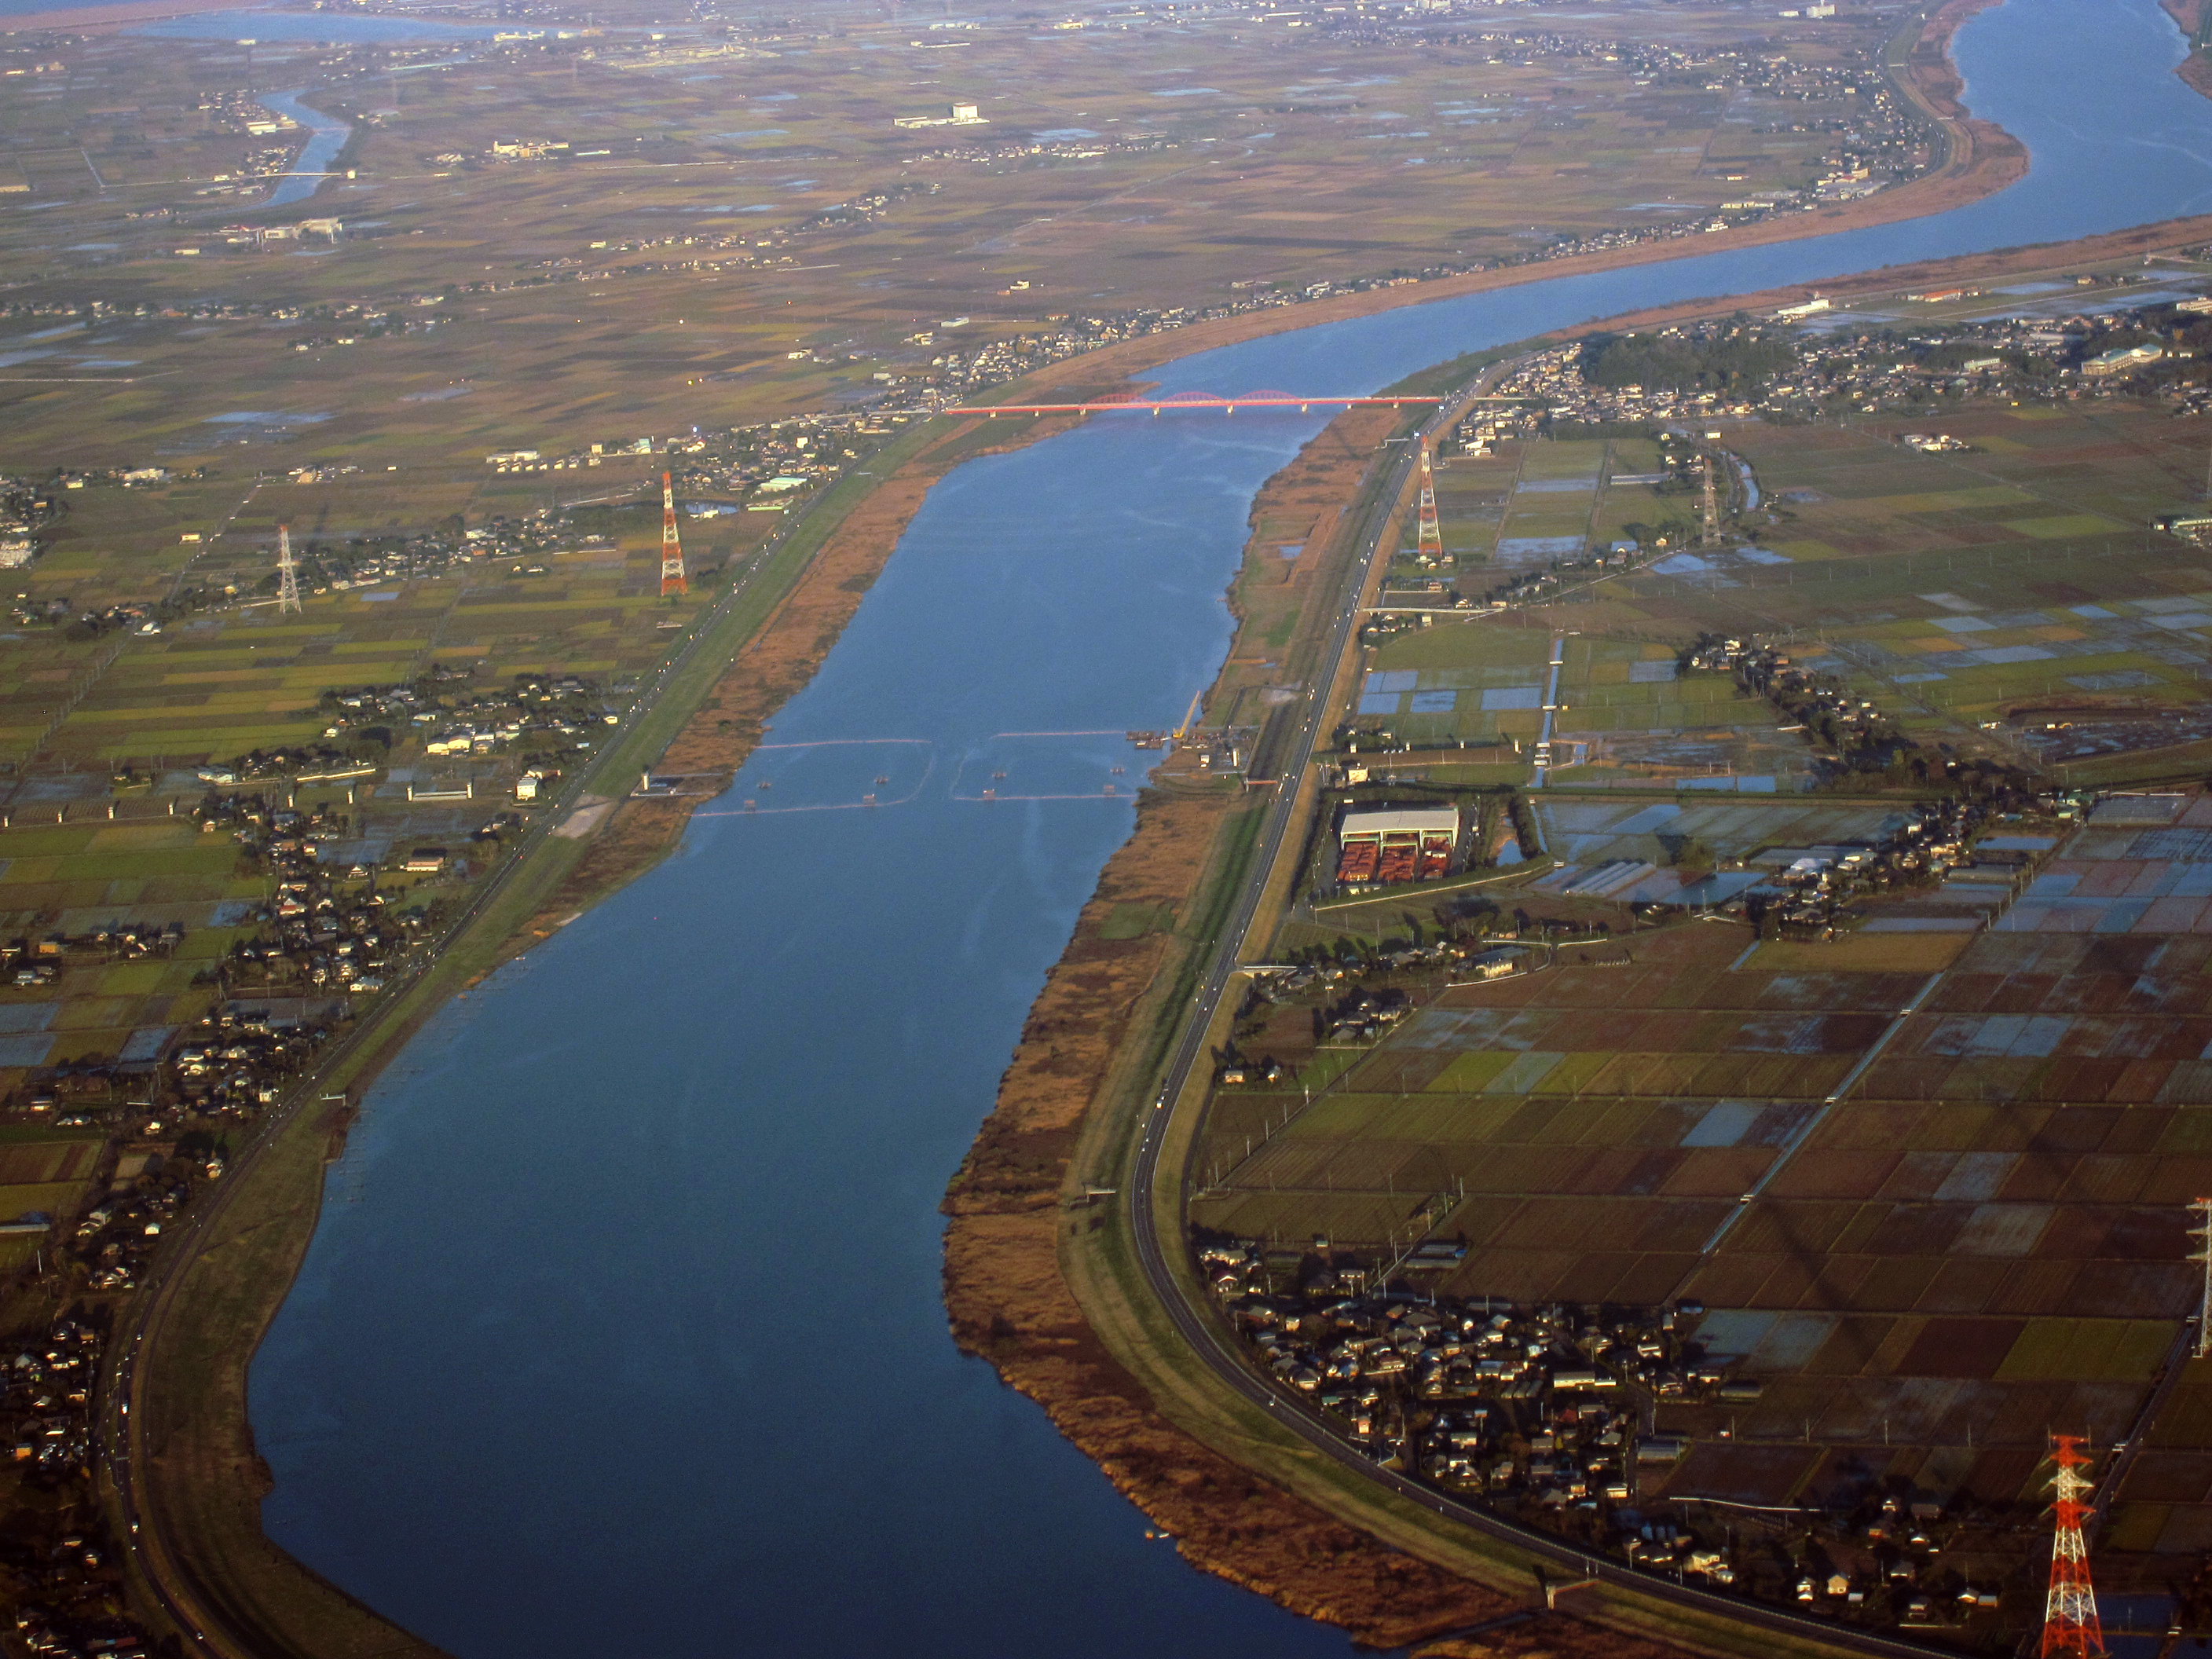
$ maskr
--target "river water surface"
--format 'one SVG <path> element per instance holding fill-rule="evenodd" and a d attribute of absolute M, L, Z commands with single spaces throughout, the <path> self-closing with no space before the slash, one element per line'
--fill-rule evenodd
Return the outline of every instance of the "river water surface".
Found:
<path fill-rule="evenodd" d="M 1346 1653 L 1344 1638 L 1188 1569 L 1033 1407 L 951 1346 L 939 1296 L 941 1192 L 985 1112 L 1026 1012 L 1106 858 L 1128 833 L 1139 762 L 1115 732 L 1170 726 L 1222 663 L 1231 631 L 1221 595 L 1240 555 L 1250 498 L 1323 420 L 1322 416 L 1106 418 L 1020 453 L 967 464 L 935 488 L 851 627 L 726 799 L 697 819 L 679 855 L 444 1012 L 369 1096 L 299 1281 L 252 1369 L 252 1413 L 276 1483 L 264 1510 L 270 1535 L 320 1572 L 462 1659 L 647 1655 L 1236 1659 Z M 2172 76 L 2182 42 L 2152 0 L 2010 0 L 1967 23 L 1954 45 L 1973 106 L 2031 146 L 2030 176 L 1999 196 L 1921 222 L 1483 294 L 1306 330 L 1189 358 L 1161 372 L 1170 388 L 1363 391 L 1462 352 L 1635 307 L 1823 278 L 1907 259 L 2076 235 L 2212 209 L 2212 107 Z"/>
<path fill-rule="evenodd" d="M 273 208 L 312 198 L 327 176 L 326 169 L 353 132 L 350 125 L 303 105 L 299 92 L 262 94 L 257 101 L 298 123 L 309 135 L 286 174 L 262 206 Z"/>

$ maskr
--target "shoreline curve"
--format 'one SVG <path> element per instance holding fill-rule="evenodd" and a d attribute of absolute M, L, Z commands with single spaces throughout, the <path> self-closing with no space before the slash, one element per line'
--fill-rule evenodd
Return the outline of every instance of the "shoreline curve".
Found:
<path fill-rule="evenodd" d="M 1101 1336 L 1084 1292 L 1070 1283 L 1071 1255 L 1093 1223 L 1069 1189 L 1079 1139 L 1133 1079 L 1119 1040 L 1165 1012 L 1159 988 L 1175 977 L 1174 942 L 1108 939 L 1103 926 L 1118 904 L 1182 905 L 1199 890 L 1226 813 L 1205 824 L 1188 799 L 1151 787 L 1141 795 L 1132 839 L 1111 858 L 1026 1021 L 991 1113 L 947 1193 L 945 1291 L 954 1340 L 1031 1400 L 1196 1566 L 1348 1632 L 1362 1645 L 1407 1648 L 1428 1659 L 1498 1651 L 1622 1656 L 1680 1650 L 1681 1633 L 1596 1622 L 1547 1608 L 1489 1562 L 1463 1577 L 1415 1550 L 1377 1538 L 1258 1474 L 1177 1422 Z M 1680 256 L 1667 244 L 1558 260 L 1200 324 L 1097 353 L 1129 374 L 1194 352 L 1413 303 Z M 2079 239 L 1888 267 L 1821 283 L 1821 293 L 1838 299 L 2135 256 L 2212 239 L 2212 215 Z M 1942 187 L 1984 186 L 1923 211 L 1938 212 L 2003 187 L 2026 173 L 2027 152 L 2008 133 L 1965 112 L 1948 42 L 1964 21 L 1998 0 L 1950 0 L 1932 15 L 1910 57 L 1934 41 L 1941 73 L 1914 64 L 1916 100 L 1957 132 L 1960 154 Z M 1695 300 L 1577 325 L 1547 337 L 1565 340 L 1603 326 L 1650 326 L 1802 299 L 1802 284 L 1762 293 Z M 1893 205 L 1933 174 L 1870 199 L 1893 209 L 1858 217 L 1798 215 L 1808 236 L 1920 216 Z M 1340 416 L 1261 489 L 1251 507 L 1249 560 L 1271 492 L 1338 430 Z M 2186 33 L 2212 26 L 2212 0 L 2160 0 Z M 1786 240 L 1759 226 L 1699 240 L 1698 252 Z M 2212 97 L 2212 64 L 2194 52 L 2174 72 L 2196 91 Z"/>
<path fill-rule="evenodd" d="M 1027 1240 L 1018 1268 L 1076 1319 L 1049 1340 L 1096 1391 L 1079 1395 L 1075 1417 L 1118 1400 L 1157 1441 L 1116 1468 L 1086 1443 L 1081 1423 L 1048 1405 L 1055 1423 L 1146 1508 L 1165 1520 L 1176 1497 L 1233 1502 L 1237 1510 L 1206 1546 L 1187 1538 L 1182 1547 L 1194 1562 L 1316 1617 L 1399 1645 L 1502 1615 L 1518 1621 L 1517 1602 L 1374 1540 L 1190 1439 L 1156 1415 L 1141 1386 L 1114 1365 L 1075 1304 L 1053 1253 L 1038 1261 Z M 1018 383 L 1018 389 L 1116 386 L 1146 368 L 1234 342 L 1473 292 L 1749 246 L 1792 240 L 1942 212 L 2003 188 L 2026 173 L 2027 153 L 2008 132 L 1964 112 L 1948 42 L 1960 23 L 1996 0 L 1947 0 L 1925 23 L 1897 78 L 1947 133 L 1949 153 L 1928 175 L 1860 201 L 1698 238 L 1519 265 L 1195 324 L 1065 361 Z M 805 684 L 860 604 L 931 484 L 959 461 L 1046 437 L 1061 427 L 1048 418 L 994 444 L 969 421 L 920 450 L 854 510 L 684 723 L 669 748 L 669 762 L 733 775 L 776 708 Z M 263 1474 L 244 1409 L 243 1375 L 252 1352 L 285 1295 L 316 1220 L 322 1163 L 342 1142 L 344 1123 L 317 1121 L 272 1179 L 306 1183 L 274 1225 L 297 1240 L 289 1264 L 222 1313 L 231 1351 L 222 1361 L 239 1386 L 217 1391 L 226 1420 L 204 1425 L 198 1452 L 169 1462 L 168 1479 L 228 1486 L 233 1544 L 250 1550 L 263 1588 L 292 1571 L 307 1602 L 336 1596 L 367 1646 L 404 1635 L 259 1534 L 256 1485 Z M 502 957 L 521 953 L 578 910 L 644 873 L 679 843 L 696 799 L 624 803 L 556 897 L 505 942 Z M 209 9 L 168 0 L 24 15 L 0 21 L 0 29 L 109 27 Z M 967 1273 L 993 1255 L 1003 1273 L 1012 1259 L 981 1249 L 984 1210 L 948 1228 L 947 1298 L 974 1289 Z M 1100 895 L 1127 881 L 1164 817 L 1148 791 L 1133 837 L 1101 873 Z M 1272 1535 L 1290 1553 L 1270 1567 L 1251 1559 L 1253 1512 L 1277 1503 L 1295 1507 Z M 964 1324 L 956 1307 L 956 1337 L 999 1364 L 1009 1338 L 994 1319 Z M 1035 1027 L 1056 986 L 1073 985 L 1097 898 L 1030 1018 Z M 1544 1630 L 1547 1650 L 1571 1655 L 1581 1624 Z M 363 1085 L 405 1036 L 395 1031 L 351 1082 Z M 1591 1650 L 1630 1659 L 1619 1631 L 1607 1630 Z M 1333 1571 L 1321 1600 L 1291 1583 L 1310 1585 L 1321 1563 Z M 1026 1028 L 1008 1079 L 1036 1053 Z M 1052 1170 L 1054 1146 L 1037 1145 L 1040 1173 Z M 1487 1648 L 1521 1645 L 1503 1632 L 1485 1637 Z M 1042 1190 L 1048 1218 L 1059 1188 L 1055 1177 Z M 994 1135 L 997 1113 L 985 1121 L 979 1147 Z M 159 1467 L 139 1474 L 149 1485 L 163 1483 Z M 1363 1612 L 1388 1603 L 1392 1617 Z"/>

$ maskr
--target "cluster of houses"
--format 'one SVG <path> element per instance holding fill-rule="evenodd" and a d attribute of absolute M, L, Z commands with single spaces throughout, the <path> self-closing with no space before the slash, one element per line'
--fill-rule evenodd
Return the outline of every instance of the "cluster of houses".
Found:
<path fill-rule="evenodd" d="M 173 955 L 186 936 L 182 923 L 119 921 L 97 926 L 82 933 L 51 933 L 37 939 L 20 935 L 0 945 L 0 968 L 15 985 L 29 986 L 53 982 L 65 965 L 74 963 L 112 964 Z"/>
<path fill-rule="evenodd" d="M 410 532 L 349 535 L 342 544 L 309 538 L 296 548 L 302 592 L 344 591 L 391 581 L 433 577 L 469 563 L 543 556 L 564 548 L 594 544 L 605 539 L 596 535 L 579 535 L 565 515 L 542 509 L 527 515 L 499 514 L 459 531 L 442 528 Z"/>
<path fill-rule="evenodd" d="M 463 565 L 500 559 L 543 556 L 553 551 L 604 544 L 604 536 L 576 532 L 566 515 L 544 508 L 526 516 L 501 514 L 465 530 L 355 535 L 338 544 L 310 538 L 295 549 L 301 592 L 317 594 L 439 575 Z M 273 593 L 276 579 L 265 553 L 253 553 L 252 565 L 259 580 L 257 591 L 234 585 L 187 583 L 166 599 L 111 606 L 105 611 L 77 613 L 66 598 L 17 599 L 9 609 L 16 622 L 34 625 L 82 626 L 95 635 L 122 628 L 156 635 L 166 623 L 198 611 L 256 602 L 247 592 Z M 57 473 L 49 484 L 0 477 L 0 568 L 29 562 L 40 550 L 33 532 L 51 522 L 58 511 L 52 483 L 65 490 L 106 485 L 128 488 L 170 481 L 165 469 L 119 467 L 86 472 Z M 289 475 L 295 483 L 313 482 L 358 468 L 334 465 L 294 468 Z M 202 532 L 189 532 L 181 538 L 187 545 L 203 544 Z"/>
<path fill-rule="evenodd" d="M 92 1398 L 96 1388 L 100 1344 L 98 1333 L 89 1326 L 66 1318 L 52 1327 L 44 1343 L 16 1352 L 0 1367 L 0 1410 L 11 1420 L 8 1457 L 14 1463 L 44 1474 L 82 1468 L 90 1455 Z"/>
<path fill-rule="evenodd" d="M 1873 701 L 1859 696 L 1836 677 L 1796 664 L 1786 652 L 1759 641 L 1708 636 L 1700 640 L 1686 655 L 1686 669 L 1730 673 L 1742 690 L 1768 701 L 1790 724 L 1778 730 L 1801 732 L 1831 751 L 1820 758 L 1823 771 L 1838 776 L 1853 771 L 1884 771 L 1908 753 L 1919 768 L 1917 781 L 1929 781 L 1928 761 Z"/>
<path fill-rule="evenodd" d="M 1425 942 L 1405 942 L 1352 959 L 1317 951 L 1304 960 L 1255 975 L 1240 1014 L 1248 1018 L 1267 1006 L 1295 999 L 1314 999 L 1314 1033 L 1320 1042 L 1339 1045 L 1377 1042 L 1416 1011 L 1413 995 L 1403 987 L 1359 983 L 1407 975 L 1471 973 L 1477 979 L 1496 979 L 1522 969 L 1527 962 L 1516 930 L 1501 945 L 1483 936 L 1448 935 Z M 1216 1081 L 1227 1085 L 1279 1084 L 1286 1075 L 1285 1068 L 1271 1059 L 1253 1061 L 1232 1043 Z"/>
<path fill-rule="evenodd" d="M 283 1081 L 302 1070 L 329 1036 L 342 1005 L 330 1000 L 289 998 L 280 1004 L 268 998 L 258 1004 L 230 1003 L 197 1023 L 164 1061 L 167 1079 L 184 1109 L 204 1115 L 248 1117 L 276 1101 Z"/>
<path fill-rule="evenodd" d="M 1436 1237 L 1397 1249 L 1348 1251 L 1318 1236 L 1302 1249 L 1202 1233 L 1194 1241 L 1198 1269 L 1257 1370 L 1380 1465 L 1652 1572 L 1778 1601 L 1807 1601 L 1873 1625 L 1941 1623 L 1930 1593 L 1951 1526 L 1943 1504 L 1867 1480 L 1824 1508 L 1788 1509 L 1766 1515 L 1670 1500 L 1664 1487 L 1698 1437 L 1688 1429 L 1658 1427 L 1671 1406 L 1680 1424 L 1713 1424 L 1723 1408 L 1755 1407 L 1764 1385 L 1708 1358 L 1696 1338 L 1701 1304 L 1654 1308 L 1519 1304 L 1439 1291 L 1467 1255 L 1463 1243 Z"/>
<path fill-rule="evenodd" d="M 1486 588 L 1478 598 L 1462 595 L 1455 601 L 1455 609 L 1486 607 L 1495 611 L 1549 603 L 1567 589 L 1590 578 L 1626 572 L 1667 555 L 1669 538 L 1659 535 L 1648 548 L 1633 539 L 1621 538 L 1553 558 L 1541 568 L 1522 569 Z"/>
<path fill-rule="evenodd" d="M 786 511 L 810 490 L 837 477 L 871 451 L 872 440 L 888 429 L 881 421 L 863 412 L 841 411 L 740 427 L 671 444 L 675 483 L 679 493 L 705 493 L 746 498 L 750 506 L 762 511 Z"/>
<path fill-rule="evenodd" d="M 41 549 L 36 532 L 57 515 L 58 507 L 49 489 L 29 479 L 0 474 L 0 569 L 19 569 L 31 563 Z"/>
<path fill-rule="evenodd" d="M 225 987 L 283 988 L 296 994 L 375 991 L 393 960 L 410 948 L 422 923 L 418 914 L 393 917 L 368 866 L 338 866 L 319 857 L 343 825 L 325 814 L 268 809 L 256 802 L 225 801 L 221 805 L 235 809 L 234 836 L 273 878 L 270 901 L 255 913 L 264 931 L 233 945 L 219 970 Z M 359 888 L 341 884 L 365 881 Z"/>
<path fill-rule="evenodd" d="M 1772 872 L 1767 884 L 1779 893 L 1767 905 L 1782 933 L 1829 938 L 1846 907 L 1866 895 L 1906 887 L 1932 887 L 1938 898 L 1953 897 L 1966 910 L 1982 909 L 2014 888 L 2033 854 L 2001 848 L 1976 848 L 1972 839 L 2000 814 L 1990 802 L 1970 799 L 1908 808 L 1901 823 L 1887 835 L 1868 842 L 1806 849 Z M 2073 810 L 2053 799 L 2045 803 L 2055 822 L 2073 817 Z"/>
<path fill-rule="evenodd" d="M 620 721 L 599 683 L 578 677 L 529 673 L 517 676 L 510 686 L 476 693 L 441 696 L 428 706 L 414 708 L 407 717 L 410 729 L 422 738 L 425 754 L 440 757 L 484 753 L 519 746 L 529 753 L 556 759 L 592 748 L 595 732 Z"/>
<path fill-rule="evenodd" d="M 68 1249 L 88 1270 L 86 1287 L 93 1291 L 128 1291 L 136 1285 L 167 1224 L 191 1194 L 187 1164 L 161 1151 L 143 1147 L 118 1153 L 106 1198 L 85 1213 L 68 1236 Z M 201 1174 L 219 1178 L 222 1169 L 221 1158 L 210 1158 L 199 1164 Z M 155 1119 L 145 1127 L 159 1133 L 165 1127 Z"/>
<path fill-rule="evenodd" d="M 0 1541 L 0 1568 L 16 1590 L 10 1610 L 11 1645 L 39 1659 L 143 1659 L 149 1648 L 145 1637 L 116 1612 L 121 1592 L 121 1562 L 100 1534 L 88 1533 L 76 1505 L 52 1502 L 68 1486 L 89 1480 L 94 1437 L 93 1414 L 103 1340 L 97 1328 L 76 1318 L 64 1316 L 0 1363 L 0 1414 L 5 1418 L 7 1455 L 22 1478 L 48 1501 L 23 1510 L 25 1520 Z"/>
<path fill-rule="evenodd" d="M 1912 409 L 1970 394 L 2058 400 L 2113 394 L 2147 368 L 2195 355 L 2179 337 L 2203 319 L 2195 301 L 2087 311 L 2057 319 L 2018 317 L 1897 330 L 1863 326 L 1798 333 L 1790 338 L 1796 362 L 1754 383 L 1691 389 L 1596 384 L 1583 374 L 1592 350 L 1586 343 L 1556 347 L 1532 355 L 1499 383 L 1498 392 L 1542 404 L 1551 422 L 1598 424 L 1762 416 L 1802 416 L 1815 410 L 1867 413 Z M 1668 326 L 1654 331 L 1663 340 L 1695 345 L 1737 324 Z M 1827 301 L 1791 310 L 1829 309 Z"/>
<path fill-rule="evenodd" d="M 356 763 L 343 752 L 320 744 L 302 744 L 255 750 L 227 762 L 212 762 L 194 769 L 196 779 L 219 789 L 263 779 L 290 778 L 295 781 L 325 781 L 368 775 L 374 769 Z"/>
<path fill-rule="evenodd" d="M 1182 147 L 1164 132 L 1134 130 L 1109 136 L 1048 137 L 1041 133 L 1016 131 L 984 140 L 947 143 L 908 151 L 900 158 L 902 165 L 916 165 L 925 162 L 999 162 L 1030 158 L 1093 160 L 1109 155 L 1148 154 Z"/>
<path fill-rule="evenodd" d="M 1460 1266 L 1466 1247 L 1452 1240 L 1431 1240 L 1397 1252 L 1347 1252 L 1317 1237 L 1309 1249 L 1268 1249 L 1249 1239 L 1201 1240 L 1197 1250 L 1200 1270 L 1259 1367 L 1290 1393 L 1308 1399 L 1376 1460 L 1459 1492 L 1484 1495 L 1524 1511 L 1631 1504 L 1638 1468 L 1674 1462 L 1687 1449 L 1684 1438 L 1649 1433 L 1644 1426 L 1656 1401 L 1713 1397 L 1729 1380 L 1677 1336 L 1675 1310 L 1592 1311 L 1559 1306 L 1528 1307 L 1432 1293 L 1432 1285 Z M 1735 1392 L 1756 1399 L 1756 1383 L 1736 1383 Z"/>

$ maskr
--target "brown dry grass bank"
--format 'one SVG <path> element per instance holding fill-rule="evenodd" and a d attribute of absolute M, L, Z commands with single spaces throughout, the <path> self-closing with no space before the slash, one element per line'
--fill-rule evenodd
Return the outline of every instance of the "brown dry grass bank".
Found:
<path fill-rule="evenodd" d="M 1190 900 L 1229 800 L 1148 793 L 1133 838 L 1109 860 L 1067 950 L 1035 1004 L 992 1112 L 947 1195 L 945 1288 L 952 1328 L 959 1345 L 989 1359 L 1006 1382 L 1044 1407 L 1056 1425 L 1199 1566 L 1268 1595 L 1300 1613 L 1348 1626 L 1363 1639 L 1392 1646 L 1512 1611 L 1508 1598 L 1462 1583 L 1405 1554 L 1376 1547 L 1361 1534 L 1270 1486 L 1170 1425 L 1091 1331 L 1058 1267 L 1061 1186 L 1080 1123 L 1147 988 L 1167 966 L 1175 941 L 1166 932 L 1136 939 L 1106 939 L 1103 930 L 1118 906 L 1183 906 Z"/>
<path fill-rule="evenodd" d="M 654 770 L 685 778 L 681 796 L 627 799 L 619 804 L 544 908 L 513 944 L 519 950 L 546 936 L 556 924 L 649 870 L 678 844 L 693 811 L 724 789 L 759 743 L 773 714 L 811 681 L 857 611 L 933 483 L 957 465 L 987 454 L 1003 453 L 1066 428 L 1064 420 L 1033 420 L 989 432 L 980 421 L 969 421 L 887 476 L 837 524 L 800 575 L 672 739 Z"/>
<path fill-rule="evenodd" d="M 1347 1626 L 1362 1641 L 1395 1647 L 1516 1611 L 1515 1601 L 1387 1548 L 1260 1479 L 1168 1423 L 1091 1330 L 1058 1267 L 1061 1189 L 1079 1127 L 1146 990 L 1167 967 L 1178 943 L 1166 932 L 1133 939 L 1107 939 L 1103 929 L 1118 908 L 1188 905 L 1229 808 L 1229 799 L 1147 793 L 1134 835 L 1107 865 L 1069 945 L 1034 1006 L 991 1114 L 947 1194 L 945 1291 L 955 1340 L 989 1360 L 1007 1382 L 1042 1405 L 1058 1427 L 1200 1567 L 1263 1594 L 1299 1613 Z"/>
<path fill-rule="evenodd" d="M 2212 0 L 2160 0 L 2161 6 L 2174 20 L 2186 39 L 2193 42 L 2212 9 Z M 2194 49 L 2175 72 L 2184 82 L 2200 93 L 2212 97 L 2212 61 Z"/>
<path fill-rule="evenodd" d="M 1062 1231 L 1093 1226 L 1098 1213 L 1064 1193 L 1079 1135 L 1139 1024 L 1158 1012 L 1145 1003 L 1206 945 L 1187 921 L 1197 889 L 1239 804 L 1231 794 L 1181 793 L 1170 787 L 1145 792 L 1131 840 L 1112 857 L 1029 1017 L 988 1117 L 947 1192 L 945 1290 L 953 1336 L 1030 1398 L 1200 1567 L 1381 1647 L 1430 1644 L 1424 1652 L 1601 1654 L 1629 1659 L 1667 1652 L 1658 1645 L 1532 1607 L 1523 1599 L 1464 1579 L 1372 1538 L 1247 1470 L 1170 1422 L 1090 1326 L 1060 1267 Z M 1231 590 L 1241 627 L 1222 684 L 1238 675 L 1247 635 L 1280 623 L 1272 523 L 1298 521 L 1353 499 L 1390 416 L 1359 410 L 1338 419 L 1269 481 L 1253 504 L 1243 574 Z M 1357 526 L 1344 518 L 1305 556 L 1335 565 L 1355 555 Z M 1115 918 L 1168 914 L 1179 923 L 1133 938 L 1108 936 Z M 1327 604 L 1311 618 L 1314 658 L 1326 638 Z M 1315 591 L 1334 592 L 1333 579 L 1319 572 Z M 1249 586 L 1255 571 L 1271 580 L 1259 592 Z"/>

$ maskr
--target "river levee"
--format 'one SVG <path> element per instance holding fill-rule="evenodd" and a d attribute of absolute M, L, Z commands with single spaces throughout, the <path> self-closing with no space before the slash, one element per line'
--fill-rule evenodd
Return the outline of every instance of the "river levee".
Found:
<path fill-rule="evenodd" d="M 330 1183 L 314 1244 L 251 1373 L 255 1434 L 275 1481 L 264 1513 L 270 1537 L 340 1586 L 461 1659 L 618 1653 L 1200 1655 L 1343 1653 L 1346 1638 L 1191 1569 L 1036 1407 L 952 1345 L 939 1301 L 940 1196 L 993 1097 L 1030 1009 L 1110 854 L 1127 840 L 1146 758 L 1121 733 L 1171 726 L 1221 666 L 1232 625 L 1221 595 L 1243 549 L 1252 496 L 1320 428 L 1324 416 L 1113 418 L 958 467 L 934 486 L 842 637 L 673 858 L 446 1009 L 373 1091 Z M 1363 390 L 1450 356 L 1605 315 L 1955 253 L 2085 234 L 2212 209 L 2212 109 L 2173 76 L 2183 42 L 2154 0 L 2011 0 L 1964 23 L 1954 41 L 1969 106 L 2025 143 L 2033 166 L 2010 189 L 1939 216 L 1826 237 L 1502 289 L 1243 343 L 1158 370 L 1167 388 Z"/>

